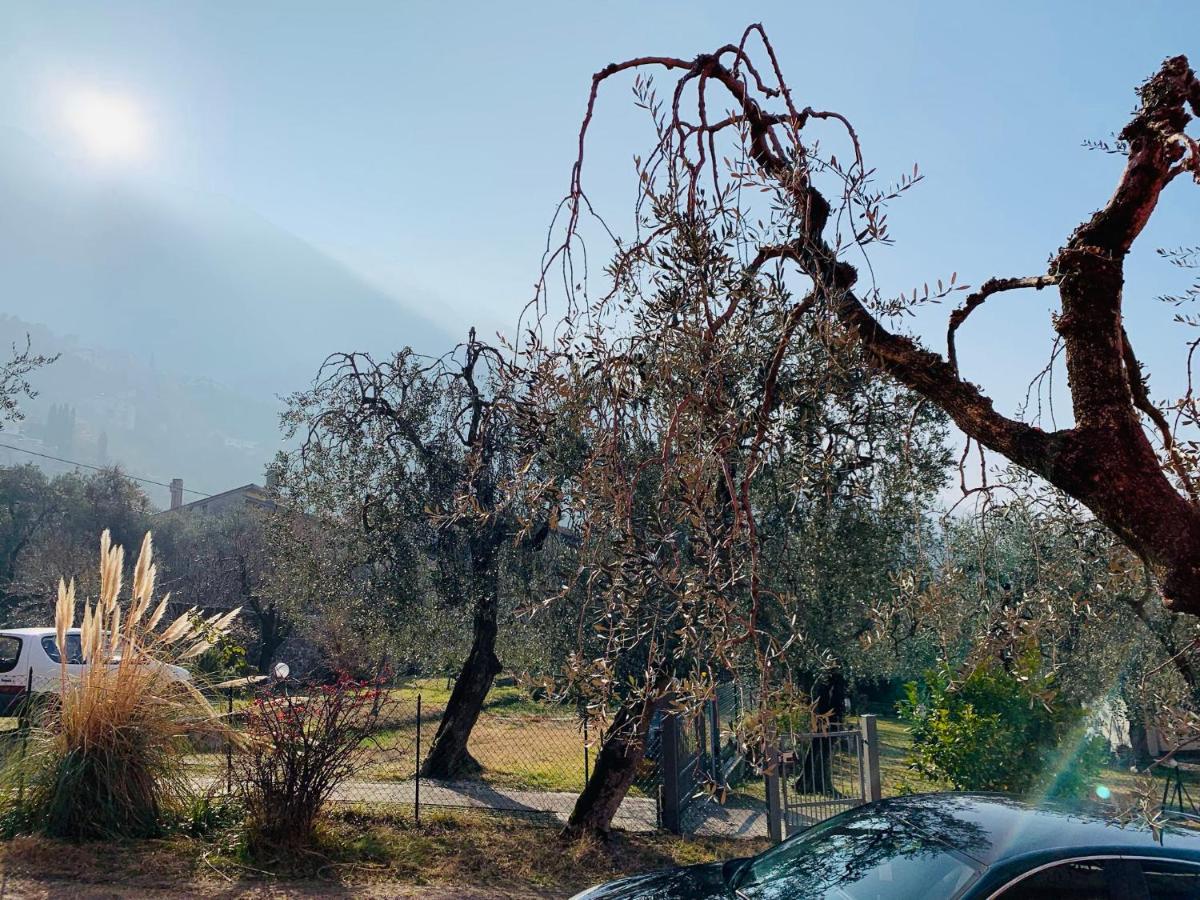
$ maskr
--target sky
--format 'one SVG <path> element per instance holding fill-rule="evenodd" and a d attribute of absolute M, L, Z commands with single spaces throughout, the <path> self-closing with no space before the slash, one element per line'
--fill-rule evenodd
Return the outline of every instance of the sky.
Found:
<path fill-rule="evenodd" d="M 1077 224 L 1108 199 L 1121 159 L 1081 147 L 1118 131 L 1134 105 L 1133 89 L 1167 56 L 1187 52 L 1200 63 L 1200 25 L 1193 2 L 918 3 L 893 0 L 849 3 L 563 2 L 528 3 L 308 2 L 37 2 L 0 5 L 0 126 L 18 127 L 65 157 L 89 152 L 68 107 L 81 96 L 114 98 L 133 109 L 140 152 L 127 159 L 95 159 L 97 176 L 136 179 L 165 192 L 183 190 L 228 198 L 309 242 L 458 334 L 469 325 L 510 332 L 534 282 L 550 216 L 565 190 L 591 74 L 610 61 L 646 54 L 693 55 L 736 39 L 751 20 L 764 22 L 800 102 L 843 112 L 856 124 L 869 162 L 887 179 L 919 164 L 926 178 L 888 216 L 897 245 L 874 258 L 881 285 L 894 292 L 956 272 L 962 282 L 1038 273 Z M 1200 243 L 1197 187 L 1177 180 L 1129 267 L 1126 306 L 1130 332 L 1158 390 L 1179 388 L 1184 334 L 1154 295 L 1183 286 L 1183 278 L 1153 256 L 1154 247 Z M 1050 296 L 1025 291 L 991 301 L 964 329 L 959 352 L 966 372 L 1011 412 L 1048 353 Z M 635 187 L 630 159 L 647 148 L 648 133 L 625 88 L 616 85 L 603 96 L 589 150 L 587 186 L 611 214 L 628 216 Z M 911 326 L 941 350 L 945 307 L 914 319 Z"/>

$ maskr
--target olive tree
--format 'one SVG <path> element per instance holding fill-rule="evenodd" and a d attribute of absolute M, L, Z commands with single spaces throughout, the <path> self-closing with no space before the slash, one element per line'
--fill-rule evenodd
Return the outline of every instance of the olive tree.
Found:
<path fill-rule="evenodd" d="M 853 518 L 856 496 L 860 524 L 882 512 L 867 495 L 874 476 L 886 482 L 889 466 L 898 503 L 927 498 L 941 481 L 940 414 L 904 392 L 882 385 L 865 390 L 862 359 L 805 331 L 780 344 L 777 333 L 798 328 L 786 281 L 747 267 L 738 252 L 736 224 L 719 203 L 678 211 L 671 190 L 647 200 L 646 219 L 663 240 L 620 250 L 608 270 L 612 282 L 591 299 L 573 295 L 561 320 L 540 316 L 518 358 L 528 416 L 548 434 L 536 447 L 566 446 L 573 460 L 558 467 L 570 475 L 561 483 L 521 477 L 518 482 L 579 537 L 578 569 L 546 608 L 564 604 L 577 611 L 579 639 L 566 679 L 604 726 L 595 765 L 568 822 L 567 833 L 606 832 L 643 759 L 649 726 L 660 709 L 685 710 L 712 695 L 715 680 L 745 673 L 762 685 L 760 704 L 767 709 L 776 693 L 813 690 L 823 675 L 813 661 L 821 652 L 796 627 L 802 614 L 808 623 L 841 616 L 855 629 L 870 621 L 869 589 L 835 599 L 806 593 L 789 571 L 802 555 L 817 568 L 846 565 L 836 558 L 837 527 Z M 825 542 L 829 552 L 779 546 L 801 527 L 810 527 L 803 539 Z"/>
<path fill-rule="evenodd" d="M 517 514 L 499 488 L 519 456 L 512 404 L 496 392 L 507 383 L 500 378 L 501 353 L 476 338 L 473 328 L 467 341 L 448 355 L 431 361 L 406 349 L 381 362 L 364 353 L 339 353 L 328 358 L 312 390 L 293 396 L 287 420 L 292 432 L 302 435 L 302 447 L 281 465 L 283 481 L 305 505 L 339 511 L 341 526 L 357 533 L 358 563 L 349 567 L 374 586 L 374 599 L 363 603 L 387 631 L 425 619 L 425 635 L 438 641 L 437 628 L 457 629 L 448 623 L 460 612 L 469 620 L 469 639 L 448 702 L 421 770 L 426 777 L 451 778 L 479 771 L 468 749 L 469 737 L 502 664 L 497 653 L 505 564 L 513 552 L 540 548 L 551 529 L 548 519 L 531 525 Z M 457 647 L 457 635 L 441 635 Z M 381 602 L 392 615 L 379 617 Z"/>
<path fill-rule="evenodd" d="M 1167 59 L 1139 89 L 1139 105 L 1120 132 L 1114 150 L 1126 159 L 1111 196 L 1053 251 L 1046 271 L 987 279 L 949 315 L 944 355 L 896 329 L 895 319 L 922 303 L 945 298 L 959 288 L 953 277 L 909 294 L 862 282 L 859 261 L 872 247 L 889 242 L 886 205 L 918 179 L 917 169 L 888 188 L 877 185 L 865 149 L 849 118 L 838 112 L 804 104 L 789 86 L 762 25 L 750 25 L 738 40 L 691 58 L 649 55 L 614 63 L 595 72 L 564 209 L 565 234 L 552 247 L 547 266 L 573 271 L 581 220 L 593 209 L 584 187 L 584 155 L 599 91 L 622 73 L 637 72 L 639 96 L 657 125 L 649 151 L 637 160 L 643 198 L 663 195 L 662 183 L 683 173 L 671 195 L 681 215 L 693 214 L 700 203 L 720 203 L 736 226 L 749 273 L 784 272 L 804 287 L 769 300 L 779 322 L 774 341 L 780 349 L 795 338 L 797 320 L 821 324 L 858 347 L 874 366 L 942 408 L 969 439 L 1028 469 L 1078 501 L 1152 567 L 1164 602 L 1175 611 L 1200 614 L 1200 501 L 1196 489 L 1194 441 L 1198 419 L 1192 390 L 1177 402 L 1156 405 L 1150 398 L 1147 378 L 1123 324 L 1125 262 L 1165 191 L 1184 181 L 1200 181 L 1200 146 L 1187 129 L 1200 110 L 1200 82 L 1184 56 Z M 1058 295 L 1053 354 L 1064 354 L 1074 422 L 1049 430 L 999 412 L 987 394 L 960 373 L 954 336 L 976 309 L 999 294 L 1016 290 L 1049 290 Z M 671 79 L 663 100 L 647 99 L 643 88 L 656 73 Z M 725 322 L 746 298 L 734 294 L 726 311 L 714 311 L 711 328 Z M 654 228 L 638 231 L 634 244 L 652 245 L 664 236 Z M 1195 253 L 1187 250 L 1174 254 L 1180 264 L 1195 263 Z M 765 348 L 763 365 L 778 351 Z M 1195 300 L 1195 288 L 1178 299 Z"/>

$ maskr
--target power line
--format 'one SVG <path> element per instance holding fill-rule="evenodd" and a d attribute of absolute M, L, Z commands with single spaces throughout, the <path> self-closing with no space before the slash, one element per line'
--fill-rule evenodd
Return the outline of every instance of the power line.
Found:
<path fill-rule="evenodd" d="M 0 442 L 0 447 L 42 458 L 96 471 L 108 471 L 105 467 L 97 466 L 34 451 L 24 448 Z M 170 489 L 172 485 L 152 479 L 137 476 L 122 472 L 122 476 L 137 482 L 154 485 Z M 186 488 L 182 491 L 204 498 L 213 496 L 211 494 Z"/>

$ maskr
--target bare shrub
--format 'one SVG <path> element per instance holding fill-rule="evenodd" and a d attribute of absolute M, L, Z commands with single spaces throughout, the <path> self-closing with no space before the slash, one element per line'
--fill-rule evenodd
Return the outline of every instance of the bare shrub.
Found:
<path fill-rule="evenodd" d="M 315 826 L 338 786 L 361 771 L 370 759 L 371 737 L 377 727 L 384 692 L 378 681 L 359 682 L 342 673 L 333 684 L 315 686 L 305 695 L 258 695 L 246 712 L 244 752 L 235 757 L 235 776 L 247 811 L 249 843 L 254 850 L 285 850 L 301 848 L 312 842 Z"/>

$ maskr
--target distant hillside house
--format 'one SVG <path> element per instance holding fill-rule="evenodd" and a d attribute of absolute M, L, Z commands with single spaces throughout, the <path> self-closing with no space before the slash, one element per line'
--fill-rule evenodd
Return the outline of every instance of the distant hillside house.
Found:
<path fill-rule="evenodd" d="M 247 508 L 268 511 L 275 511 L 277 504 L 266 487 L 251 483 L 187 503 L 183 502 L 183 480 L 175 477 L 170 484 L 170 507 L 168 512 L 209 515 L 221 515 Z"/>

